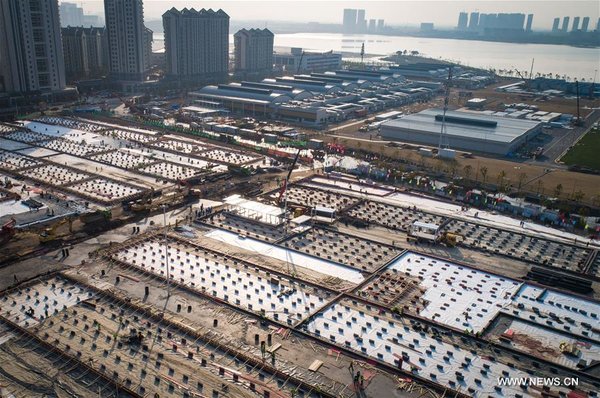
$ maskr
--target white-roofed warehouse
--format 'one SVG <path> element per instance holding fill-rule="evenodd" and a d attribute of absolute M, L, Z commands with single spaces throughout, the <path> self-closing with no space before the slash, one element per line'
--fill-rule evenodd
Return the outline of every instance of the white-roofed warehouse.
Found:
<path fill-rule="evenodd" d="M 520 146 L 541 132 L 542 123 L 534 121 L 492 116 L 458 111 L 447 111 L 444 143 L 448 143 L 450 148 L 459 150 L 483 152 L 501 155 L 505 155 L 516 150 Z M 443 113 L 442 109 L 429 109 L 421 112 L 386 122 L 381 125 L 380 133 L 383 138 L 426 145 L 435 146 L 439 145 Z"/>

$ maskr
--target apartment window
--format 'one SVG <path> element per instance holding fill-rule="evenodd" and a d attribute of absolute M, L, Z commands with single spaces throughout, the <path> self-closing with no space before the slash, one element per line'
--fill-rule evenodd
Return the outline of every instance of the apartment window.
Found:
<path fill-rule="evenodd" d="M 29 1 L 30 11 L 33 12 L 40 12 L 41 10 L 41 4 L 39 0 L 31 0 Z"/>
<path fill-rule="evenodd" d="M 35 53 L 36 57 L 45 57 L 46 55 L 46 49 L 44 45 L 42 44 L 38 44 L 36 45 L 35 46 Z"/>
<path fill-rule="evenodd" d="M 49 84 L 49 78 L 47 74 L 41 74 L 43 75 L 39 75 L 38 81 L 40 86 L 42 87 L 44 86 L 48 86 Z"/>
<path fill-rule="evenodd" d="M 40 42 L 44 41 L 44 34 L 43 30 L 38 29 L 34 29 L 36 30 L 33 30 L 33 38 L 34 42 Z"/>
<path fill-rule="evenodd" d="M 40 59 L 36 61 L 37 65 L 37 68 L 38 72 L 47 72 L 48 70 L 48 65 L 45 59 Z"/>

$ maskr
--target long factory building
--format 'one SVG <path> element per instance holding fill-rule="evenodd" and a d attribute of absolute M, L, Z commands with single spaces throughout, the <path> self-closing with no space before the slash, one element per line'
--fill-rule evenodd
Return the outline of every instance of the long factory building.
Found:
<path fill-rule="evenodd" d="M 389 70 L 369 71 L 349 69 L 329 72 L 304 74 L 265 79 L 261 82 L 243 82 L 208 86 L 190 94 L 203 103 L 211 103 L 235 113 L 257 116 L 274 117 L 291 122 L 314 127 L 318 127 L 385 109 L 431 98 L 441 87 L 441 83 L 407 81 L 400 75 Z"/>
<path fill-rule="evenodd" d="M 445 119 L 446 125 L 443 139 L 444 143 L 455 149 L 490 153 L 500 155 L 506 155 L 514 151 L 520 146 L 534 137 L 541 132 L 542 123 L 537 121 L 500 117 L 457 111 L 447 111 Z M 435 146 L 439 145 L 442 128 L 443 110 L 433 108 L 386 122 L 381 125 L 380 133 L 383 138 L 426 145 Z"/>

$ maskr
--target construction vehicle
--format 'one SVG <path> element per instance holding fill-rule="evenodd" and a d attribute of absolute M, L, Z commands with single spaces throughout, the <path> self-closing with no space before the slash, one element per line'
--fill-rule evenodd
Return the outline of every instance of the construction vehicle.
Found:
<path fill-rule="evenodd" d="M 177 187 L 171 191 L 165 192 L 160 196 L 156 198 L 153 197 L 154 190 L 149 191 L 144 197 L 131 204 L 131 210 L 135 212 L 155 211 L 164 205 L 169 206 L 177 205 L 183 203 L 188 197 L 190 193 L 190 188 L 188 184 L 183 187 Z"/>
<path fill-rule="evenodd" d="M 15 232 L 16 220 L 12 218 L 2 226 L 0 230 L 0 245 L 5 243 L 7 242 L 15 235 L 16 231 Z"/>
<path fill-rule="evenodd" d="M 117 93 L 112 93 L 112 97 L 117 97 L 123 105 L 127 108 L 133 113 L 143 113 L 143 111 L 138 107 L 137 106 L 134 101 L 125 99 L 120 95 Z"/>
<path fill-rule="evenodd" d="M 73 220 L 70 218 L 63 218 L 63 219 L 55 223 L 50 227 L 44 229 L 39 235 L 40 243 L 47 243 L 63 237 L 72 234 L 72 226 Z M 68 233 L 57 234 L 57 230 L 63 225 L 69 223 Z"/>
<path fill-rule="evenodd" d="M 140 346 L 144 339 L 144 336 L 142 332 L 134 328 L 128 328 L 130 333 L 126 336 L 121 336 L 120 338 L 121 342 L 125 343 L 129 345 Z"/>
<path fill-rule="evenodd" d="M 103 223 L 112 218 L 112 212 L 108 209 L 103 210 L 97 210 L 93 212 L 86 213 L 80 214 L 80 220 L 85 224 L 94 224 Z"/>
<path fill-rule="evenodd" d="M 560 351 L 565 355 L 573 356 L 578 357 L 580 353 L 580 350 L 574 345 L 576 344 L 565 343 L 567 342 L 561 342 L 559 346 Z"/>
<path fill-rule="evenodd" d="M 447 246 L 448 247 L 454 247 L 464 239 L 462 235 L 457 234 L 449 232 L 443 232 L 439 238 L 439 242 Z"/>

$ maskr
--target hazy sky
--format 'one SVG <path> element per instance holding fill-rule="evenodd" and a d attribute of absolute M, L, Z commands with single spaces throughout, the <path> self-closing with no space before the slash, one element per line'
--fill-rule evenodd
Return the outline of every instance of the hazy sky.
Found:
<path fill-rule="evenodd" d="M 571 16 L 571 22 L 574 16 L 590 16 L 590 28 L 595 28 L 600 12 L 600 0 L 590 1 L 525 0 L 517 1 L 495 0 L 450 1 L 430 0 L 386 0 L 347 1 L 335 0 L 323 1 L 307 0 L 299 1 L 281 0 L 259 1 L 245 0 L 217 1 L 179 0 L 144 0 L 145 19 L 160 19 L 163 12 L 172 7 L 180 9 L 185 7 L 222 9 L 228 13 L 233 20 L 257 20 L 266 21 L 270 20 L 308 22 L 341 23 L 343 8 L 365 8 L 366 18 L 385 19 L 387 25 L 415 25 L 421 22 L 433 22 L 441 26 L 456 26 L 459 11 L 500 12 L 518 12 L 534 14 L 533 29 L 551 28 L 553 17 Z M 66 0 L 83 7 L 86 13 L 96 13 L 103 14 L 103 0 Z"/>

